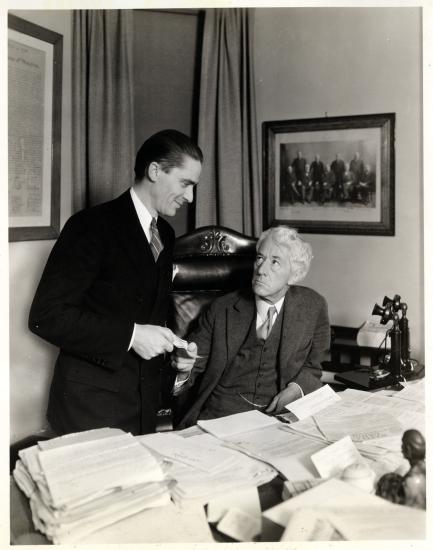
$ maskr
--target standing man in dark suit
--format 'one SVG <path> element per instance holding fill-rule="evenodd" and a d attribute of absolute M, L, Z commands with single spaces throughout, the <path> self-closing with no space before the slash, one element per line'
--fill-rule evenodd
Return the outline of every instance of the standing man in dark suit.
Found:
<path fill-rule="evenodd" d="M 282 226 L 264 231 L 258 241 L 251 290 L 243 290 L 231 293 L 215 300 L 207 311 L 201 315 L 197 329 L 189 335 L 187 354 L 176 353 L 172 358 L 172 365 L 178 372 L 173 394 L 179 394 L 194 385 L 194 400 L 179 424 L 179 428 L 195 424 L 198 419 L 210 419 L 255 409 L 268 413 L 283 413 L 285 405 L 320 387 L 321 365 L 325 352 L 329 349 L 330 331 L 326 301 L 317 292 L 296 284 L 307 274 L 312 257 L 310 245 L 302 240 L 294 229 Z"/>
<path fill-rule="evenodd" d="M 363 160 L 361 159 L 360 154 L 359 152 L 355 152 L 354 156 L 350 162 L 349 169 L 352 173 L 354 176 L 354 183 L 355 187 L 358 187 L 359 182 L 361 179 L 363 175 L 365 169 Z"/>
<path fill-rule="evenodd" d="M 344 187 L 343 176 L 345 172 L 345 163 L 341 157 L 339 153 L 337 153 L 335 158 L 331 164 L 331 170 L 333 171 L 335 179 L 334 188 L 334 199 L 341 201 L 343 201 L 344 195 Z"/>
<path fill-rule="evenodd" d="M 134 185 L 116 199 L 73 215 L 66 223 L 51 253 L 41 279 L 30 312 L 29 329 L 60 349 L 51 385 L 47 416 L 52 428 L 59 434 L 107 426 L 116 427 L 138 434 L 155 431 L 160 391 L 160 370 L 164 352 L 172 351 L 178 339 L 165 325 L 173 272 L 172 257 L 175 236 L 172 228 L 159 214 L 173 216 L 182 205 L 193 200 L 193 187 L 198 183 L 203 159 L 201 150 L 186 135 L 174 130 L 165 130 L 150 137 L 139 150 L 136 157 Z"/>
<path fill-rule="evenodd" d="M 314 200 L 323 205 L 324 200 L 323 195 L 323 184 L 325 176 L 325 166 L 321 159 L 319 154 L 316 154 L 314 160 L 311 164 L 310 171 L 310 175 L 312 182 L 313 188 L 313 192 L 312 196 L 310 200 Z"/>
<path fill-rule="evenodd" d="M 306 159 L 303 156 L 302 151 L 298 150 L 297 152 L 297 156 L 295 158 L 292 162 L 292 166 L 298 181 L 301 180 L 303 175 L 305 171 L 305 167 L 307 163 Z"/>

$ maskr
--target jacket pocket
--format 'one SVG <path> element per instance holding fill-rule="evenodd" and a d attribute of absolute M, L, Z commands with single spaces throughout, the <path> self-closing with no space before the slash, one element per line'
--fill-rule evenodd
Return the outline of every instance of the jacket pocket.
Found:
<path fill-rule="evenodd" d="M 103 370 L 91 363 L 76 358 L 63 355 L 61 360 L 59 356 L 60 367 L 63 371 L 66 379 L 72 381 L 92 386 L 112 392 L 119 392 L 119 373 L 108 373 L 105 369 Z"/>

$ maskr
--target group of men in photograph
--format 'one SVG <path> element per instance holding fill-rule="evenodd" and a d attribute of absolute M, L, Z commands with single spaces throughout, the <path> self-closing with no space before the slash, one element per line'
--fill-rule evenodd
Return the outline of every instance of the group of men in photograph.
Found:
<path fill-rule="evenodd" d="M 299 149 L 295 158 L 287 164 L 286 169 L 282 172 L 280 199 L 281 204 L 308 203 L 315 202 L 321 205 L 331 201 L 342 203 L 348 202 L 369 205 L 374 205 L 375 177 L 370 164 L 365 162 L 361 157 L 359 152 L 355 152 L 353 158 L 348 162 L 341 157 L 340 153 L 336 153 L 335 159 L 330 163 L 323 162 L 319 154 L 315 154 L 314 159 L 310 164 Z"/>

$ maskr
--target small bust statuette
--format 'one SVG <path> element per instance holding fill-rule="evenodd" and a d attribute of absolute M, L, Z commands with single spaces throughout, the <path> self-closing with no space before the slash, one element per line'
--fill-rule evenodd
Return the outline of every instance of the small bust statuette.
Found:
<path fill-rule="evenodd" d="M 398 504 L 405 504 L 404 500 L 403 487 L 402 483 L 404 478 L 399 474 L 391 472 L 383 475 L 379 479 L 376 488 L 376 495 L 377 495 L 393 503 Z"/>
<path fill-rule="evenodd" d="M 425 440 L 421 433 L 417 430 L 412 429 L 404 432 L 402 439 L 402 454 L 408 461 L 410 465 L 410 469 L 404 476 L 394 473 L 389 473 L 382 476 L 377 483 L 376 494 L 392 502 L 422 509 L 426 509 L 426 476 L 425 453 Z"/>
<path fill-rule="evenodd" d="M 410 469 L 404 477 L 402 483 L 405 500 L 405 504 L 414 507 L 424 509 L 426 508 L 426 475 L 425 452 L 425 440 L 421 433 L 417 430 L 408 430 L 403 434 L 402 443 L 402 450 L 403 456 L 410 462 Z"/>

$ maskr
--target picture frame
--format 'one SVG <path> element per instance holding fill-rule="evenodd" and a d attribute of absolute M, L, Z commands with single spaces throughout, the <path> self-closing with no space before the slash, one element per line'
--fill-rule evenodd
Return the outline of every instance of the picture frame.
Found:
<path fill-rule="evenodd" d="M 8 13 L 8 163 L 9 185 L 8 191 L 9 207 L 9 241 L 18 241 L 55 239 L 60 233 L 60 195 L 62 74 L 63 36 Z"/>
<path fill-rule="evenodd" d="M 263 173 L 263 223 L 265 228 L 275 225 L 286 224 L 306 233 L 376 235 L 391 236 L 395 234 L 395 113 L 377 114 L 262 122 Z"/>

